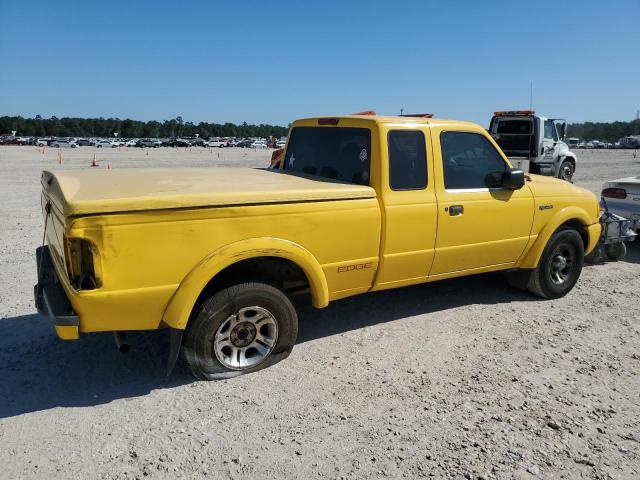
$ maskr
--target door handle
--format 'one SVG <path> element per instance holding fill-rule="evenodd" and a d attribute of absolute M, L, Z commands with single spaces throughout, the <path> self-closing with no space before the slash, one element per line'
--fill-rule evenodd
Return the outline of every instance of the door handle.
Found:
<path fill-rule="evenodd" d="M 449 215 L 452 216 L 458 216 L 463 214 L 464 209 L 462 205 L 453 205 L 449 207 Z"/>

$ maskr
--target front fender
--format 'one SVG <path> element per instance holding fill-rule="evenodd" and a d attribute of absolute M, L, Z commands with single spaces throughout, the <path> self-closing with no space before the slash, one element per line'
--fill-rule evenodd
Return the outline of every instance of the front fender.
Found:
<path fill-rule="evenodd" d="M 573 152 L 567 151 L 563 156 L 559 157 L 556 163 L 558 164 L 558 168 L 565 160 L 571 160 L 575 167 L 577 158 L 576 156 Z"/>
<path fill-rule="evenodd" d="M 594 223 L 590 215 L 585 209 L 575 206 L 570 206 L 561 209 L 550 219 L 541 231 L 531 246 L 518 264 L 517 268 L 536 268 L 546 245 L 553 233 L 563 224 L 572 220 L 578 220 L 582 224 L 587 236 L 587 242 L 585 246 L 585 255 L 591 252 L 597 243 L 600 237 L 601 227 L 599 223 Z"/>
<path fill-rule="evenodd" d="M 236 242 L 221 248 L 211 253 L 201 260 L 185 277 L 172 297 L 164 313 L 163 318 L 164 323 L 173 328 L 180 329 L 185 329 L 192 310 L 199 295 L 212 278 L 226 268 L 240 261 L 260 257 L 278 257 L 292 261 L 302 269 L 309 282 L 312 297 L 313 305 L 319 308 L 325 307 L 329 303 L 328 285 L 322 269 L 319 263 L 311 253 L 303 247 L 293 242 L 276 238 L 251 238 Z"/>

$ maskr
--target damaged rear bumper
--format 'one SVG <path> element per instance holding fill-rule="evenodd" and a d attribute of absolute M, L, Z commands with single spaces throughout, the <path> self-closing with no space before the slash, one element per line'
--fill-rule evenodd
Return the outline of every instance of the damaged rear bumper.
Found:
<path fill-rule="evenodd" d="M 43 246 L 36 249 L 36 259 L 38 271 L 38 282 L 34 287 L 34 291 L 35 303 L 38 313 L 52 320 L 57 334 L 61 339 L 68 340 L 79 339 L 79 316 L 75 313 L 63 288 L 54 266 L 48 246 Z"/>

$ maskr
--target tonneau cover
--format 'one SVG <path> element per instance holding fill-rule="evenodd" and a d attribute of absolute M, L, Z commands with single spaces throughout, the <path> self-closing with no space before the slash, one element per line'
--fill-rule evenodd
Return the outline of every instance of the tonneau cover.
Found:
<path fill-rule="evenodd" d="M 88 215 L 105 213 L 214 206 L 368 198 L 375 197 L 375 191 L 370 187 L 343 183 L 322 178 L 297 176 L 279 171 L 260 169 L 219 167 L 209 168 L 150 169 L 145 168 L 44 171 L 41 176 L 45 194 L 59 211 L 66 216 Z"/>

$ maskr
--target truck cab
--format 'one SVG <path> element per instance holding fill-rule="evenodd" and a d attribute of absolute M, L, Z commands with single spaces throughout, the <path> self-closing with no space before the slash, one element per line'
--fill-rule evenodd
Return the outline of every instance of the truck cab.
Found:
<path fill-rule="evenodd" d="M 532 110 L 522 110 L 520 111 L 496 111 L 492 117 L 488 131 L 511 161 L 513 165 L 527 172 L 555 177 L 571 182 L 576 168 L 576 155 L 570 151 L 566 141 L 566 121 L 562 119 L 556 119 L 539 116 Z"/>

